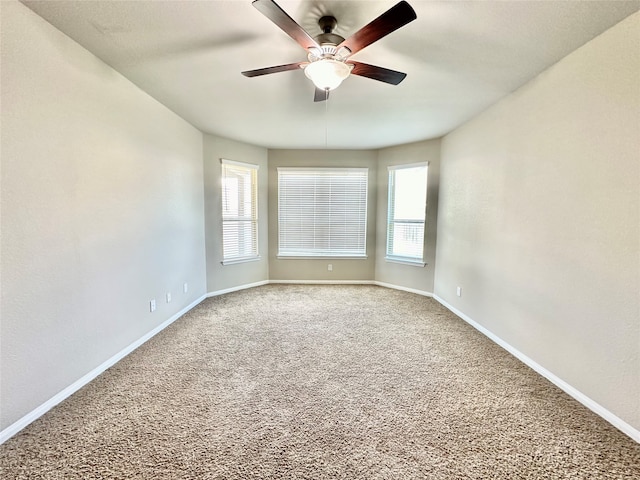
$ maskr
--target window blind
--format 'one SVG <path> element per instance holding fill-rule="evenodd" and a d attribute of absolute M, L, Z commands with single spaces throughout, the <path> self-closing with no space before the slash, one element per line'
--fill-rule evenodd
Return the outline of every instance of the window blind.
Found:
<path fill-rule="evenodd" d="M 387 246 L 386 256 L 388 260 L 392 260 L 423 264 L 423 258 L 425 223 L 428 163 L 388 166 L 389 175 L 388 200 Z"/>
<path fill-rule="evenodd" d="M 368 168 L 278 168 L 278 196 L 279 256 L 288 257 L 366 257 L 366 249 Z"/>
<path fill-rule="evenodd" d="M 223 263 L 231 263 L 245 260 L 256 259 L 258 255 L 258 225 L 257 202 L 257 176 L 258 166 L 222 159 L 222 213 Z"/>

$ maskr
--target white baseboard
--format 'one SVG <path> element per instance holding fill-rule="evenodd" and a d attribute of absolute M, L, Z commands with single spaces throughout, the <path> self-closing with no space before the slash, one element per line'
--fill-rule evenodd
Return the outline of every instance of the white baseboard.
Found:
<path fill-rule="evenodd" d="M 338 285 L 342 284 L 347 285 L 357 284 L 366 285 L 372 285 L 376 283 L 374 281 L 362 280 L 270 280 L 269 283 L 272 284 L 287 284 L 324 285 Z"/>
<path fill-rule="evenodd" d="M 432 297 L 433 293 L 425 291 L 378 281 L 362 280 L 270 280 L 269 284 L 312 284 L 335 285 L 347 284 L 362 285 L 375 285 L 387 288 L 404 291 L 428 297 Z"/>
<path fill-rule="evenodd" d="M 51 398 L 0 432 L 0 445 L 6 441 L 21 430 L 90 382 L 119 361 L 164 329 L 197 305 L 206 298 L 205 294 L 167 320 L 123 349 L 55 395 Z"/>
<path fill-rule="evenodd" d="M 249 284 L 242 285 L 207 293 L 205 296 L 207 298 L 213 297 L 233 292 L 251 288 L 260 286 L 272 283 L 268 280 L 263 280 L 265 281 L 261 281 Z"/>
<path fill-rule="evenodd" d="M 412 288 L 395 285 L 382 282 L 375 281 L 374 284 L 380 286 L 393 289 L 404 291 L 428 297 L 433 297 L 433 293 Z"/>
<path fill-rule="evenodd" d="M 454 307 L 438 296 L 434 294 L 433 298 L 470 325 L 542 376 L 589 409 L 601 417 L 640 444 L 640 431 L 629 424 L 548 370 L 475 321 L 459 310 Z"/>

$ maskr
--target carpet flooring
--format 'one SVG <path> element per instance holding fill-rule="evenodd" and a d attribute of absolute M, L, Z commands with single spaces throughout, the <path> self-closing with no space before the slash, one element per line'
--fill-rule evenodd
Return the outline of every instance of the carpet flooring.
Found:
<path fill-rule="evenodd" d="M 375 286 L 339 285 L 267 285 L 206 300 L 92 382 L 0 446 L 0 473 L 3 479 L 521 479 L 640 479 L 640 445 L 579 404 L 430 298 Z"/>

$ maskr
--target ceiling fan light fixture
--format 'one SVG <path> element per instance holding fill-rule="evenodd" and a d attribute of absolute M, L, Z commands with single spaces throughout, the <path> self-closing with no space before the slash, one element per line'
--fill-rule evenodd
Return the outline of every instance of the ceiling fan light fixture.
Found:
<path fill-rule="evenodd" d="M 321 59 L 308 64 L 305 68 L 305 74 L 314 84 L 318 89 L 325 90 L 332 90 L 338 87 L 344 79 L 348 77 L 351 71 L 352 67 L 346 63 L 332 59 Z"/>

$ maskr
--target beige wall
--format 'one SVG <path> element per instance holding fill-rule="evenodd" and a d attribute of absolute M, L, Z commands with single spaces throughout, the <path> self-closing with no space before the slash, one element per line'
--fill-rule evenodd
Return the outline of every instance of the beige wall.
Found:
<path fill-rule="evenodd" d="M 2 2 L 1 29 L 1 207 L 1 286 L 0 429 L 6 428 L 205 294 L 205 269 L 202 178 L 202 134 L 18 2 Z M 157 312 L 150 313 L 149 300 L 157 298 Z M 165 293 L 172 292 L 172 303 L 164 302 Z M 190 284 L 187 295 L 182 290 L 183 282 Z"/>
<path fill-rule="evenodd" d="M 627 423 L 640 430 L 640 150 L 640 14 L 635 14 L 573 53 L 504 100 L 443 139 L 438 224 L 437 264 L 435 294 Z M 456 297 L 456 285 L 463 287 L 462 297 Z"/>
<path fill-rule="evenodd" d="M 440 158 L 440 140 L 431 140 L 383 149 L 378 152 L 378 176 L 377 221 L 376 233 L 377 237 L 375 272 L 375 280 L 385 284 L 389 284 L 425 293 L 433 293 L 436 250 L 436 239 Z M 388 197 L 388 166 L 416 163 L 429 161 L 427 197 L 427 214 L 425 230 L 424 258 L 427 265 L 423 267 L 395 263 L 385 261 L 386 249 L 386 236 Z"/>
<path fill-rule="evenodd" d="M 212 135 L 204 134 L 204 177 L 207 278 L 207 287 L 209 294 L 246 285 L 267 281 L 269 272 L 268 243 L 268 217 L 267 200 L 268 156 L 267 149 Z M 221 193 L 221 158 L 241 162 L 258 165 L 258 247 L 261 260 L 228 265 L 222 265 L 222 236 L 221 232 L 222 218 Z"/>
<path fill-rule="evenodd" d="M 330 281 L 370 281 L 374 280 L 376 243 L 375 232 L 377 181 L 377 152 L 356 150 L 269 150 L 269 278 L 276 281 L 295 280 Z M 290 166 L 327 167 L 369 167 L 367 218 L 367 259 L 313 259 L 305 260 L 277 258 L 278 236 L 277 168 Z M 327 265 L 332 263 L 333 271 L 329 273 Z"/>

